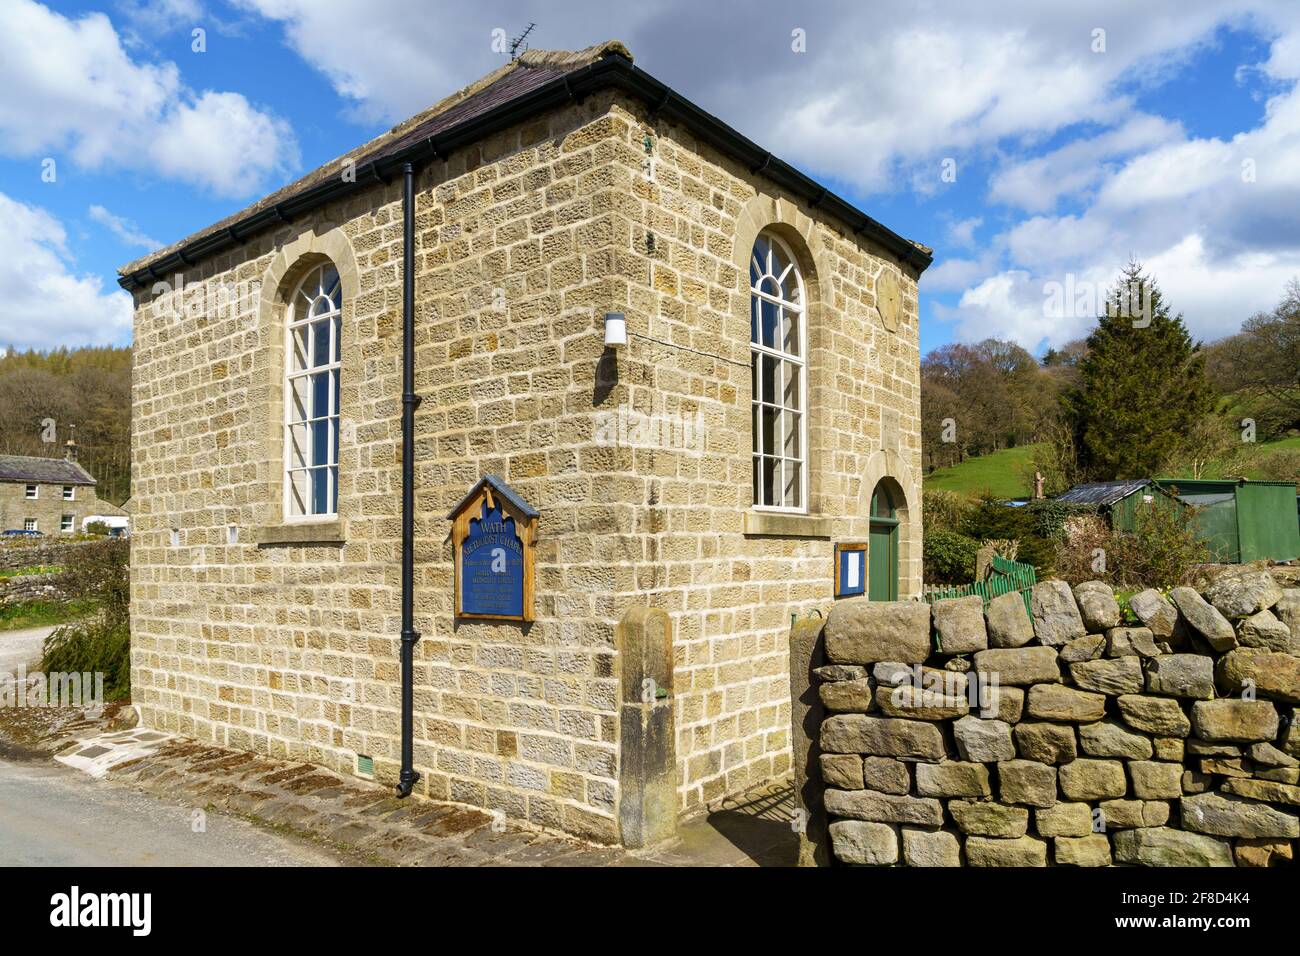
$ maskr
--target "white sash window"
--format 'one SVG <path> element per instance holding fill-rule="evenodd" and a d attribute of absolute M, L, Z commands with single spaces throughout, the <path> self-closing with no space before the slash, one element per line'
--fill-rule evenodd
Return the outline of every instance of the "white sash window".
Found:
<path fill-rule="evenodd" d="M 753 445 L 753 500 L 756 507 L 790 511 L 807 511 L 806 408 L 806 358 L 805 297 L 801 274 L 788 247 L 776 236 L 762 233 L 755 242 L 750 264 L 751 298 L 752 427 Z"/>
<path fill-rule="evenodd" d="M 287 519 L 334 516 L 338 508 L 339 394 L 341 362 L 340 335 L 343 304 L 339 276 L 332 264 L 326 263 L 311 270 L 291 297 L 289 306 L 285 406 L 285 514 Z"/>

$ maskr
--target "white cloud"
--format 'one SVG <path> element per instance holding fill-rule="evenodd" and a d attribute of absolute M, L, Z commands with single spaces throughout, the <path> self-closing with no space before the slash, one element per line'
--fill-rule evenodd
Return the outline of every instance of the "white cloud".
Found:
<path fill-rule="evenodd" d="M 21 349 L 98 344 L 117 344 L 129 338 L 132 322 L 131 296 L 121 290 L 105 291 L 102 277 L 77 273 L 66 243 L 66 233 L 59 221 L 43 209 L 19 202 L 0 192 L 0 221 L 6 224 L 0 232 L 0 300 L 5 304 L 0 313 L 0 343 Z"/>
<path fill-rule="evenodd" d="M 287 123 L 254 109 L 240 94 L 207 91 L 191 103 L 179 105 L 149 143 L 148 151 L 156 169 L 164 175 L 186 182 L 205 183 L 217 194 L 232 196 L 251 195 L 286 166 L 285 144 L 294 141 Z M 292 163 L 297 163 L 296 147 L 292 152 Z"/>
<path fill-rule="evenodd" d="M 155 36 L 167 35 L 182 30 L 188 31 L 194 27 L 202 25 L 199 21 L 205 18 L 206 12 L 201 0 L 118 0 L 116 6 L 131 25 L 133 32 L 146 32 Z"/>
<path fill-rule="evenodd" d="M 1117 160 L 1172 141 L 1182 136 L 1181 124 L 1159 117 L 1140 114 L 1111 129 L 1092 136 L 1085 136 L 1048 153 L 1006 166 L 990 178 L 989 199 L 1032 212 L 1051 211 L 1062 197 L 1076 196 L 1096 187 Z"/>
<path fill-rule="evenodd" d="M 1128 95 L 1116 91 L 1117 80 L 1137 76 L 1154 83 L 1171 61 L 1212 36 L 1215 27 L 1251 5 L 1213 0 L 1152 0 L 1139 6 L 1120 0 L 1081 5 L 1009 0 L 980 4 L 900 5 L 886 16 L 857 0 L 830 0 L 797 8 L 775 0 L 750 0 L 741 14 L 723 5 L 680 0 L 616 7 L 603 0 L 585 0 L 560 6 L 540 0 L 481 0 L 468 15 L 463 5 L 425 0 L 235 0 L 241 7 L 282 24 L 288 43 L 366 117 L 398 121 L 504 62 L 490 47 L 494 27 L 512 34 L 532 19 L 540 24 L 530 40 L 541 48 L 578 48 L 614 35 L 626 41 L 642 66 L 789 161 L 869 191 L 908 188 L 918 176 L 938 184 L 938 160 L 985 151 L 1006 138 L 1041 138 L 1079 123 L 1115 124 L 1132 112 Z M 1100 23 L 1107 28 L 1107 52 L 1092 52 L 1092 30 Z M 790 31 L 805 30 L 808 52 L 792 52 Z"/>
<path fill-rule="evenodd" d="M 1271 43 L 1269 59 L 1258 68 L 1279 80 L 1279 92 L 1267 101 L 1263 121 L 1230 137 L 1191 136 L 1171 122 L 1147 116 L 1006 168 L 991 181 L 990 197 L 1028 209 L 1049 209 L 1068 196 L 1078 211 L 1037 216 L 1014 223 L 990 241 L 1000 252 L 994 271 L 971 282 L 953 308 L 935 311 L 963 338 L 984 336 L 992 326 L 1030 347 L 1045 342 L 1057 345 L 1084 332 L 1091 323 L 1086 314 L 1043 315 L 1043 290 L 1053 284 L 1104 289 L 1129 259 L 1138 258 L 1157 279 L 1173 310 L 1182 313 L 1193 335 L 1207 341 L 1235 331 L 1247 316 L 1276 304 L 1288 279 L 1300 272 L 1300 169 L 1300 66 L 1300 22 L 1255 20 Z"/>
<path fill-rule="evenodd" d="M 104 226 L 126 245 L 150 251 L 160 248 L 162 244 L 142 232 L 132 221 L 112 213 L 102 205 L 94 204 L 89 207 L 88 214 L 92 220 Z"/>
<path fill-rule="evenodd" d="M 284 121 L 254 107 L 241 94 L 209 91 L 198 94 L 184 86 L 176 64 L 139 62 L 129 56 L 108 17 L 94 12 L 74 21 L 30 0 L 0 0 L 5 29 L 0 32 L 0 119 L 0 150 L 18 157 L 68 156 L 86 169 L 132 168 L 167 176 L 223 196 L 253 195 L 298 165 L 298 150 L 292 131 Z"/>

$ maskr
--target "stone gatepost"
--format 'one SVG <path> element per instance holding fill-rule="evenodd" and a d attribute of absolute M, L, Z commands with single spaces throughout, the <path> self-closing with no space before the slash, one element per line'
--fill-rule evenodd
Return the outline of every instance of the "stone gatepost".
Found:
<path fill-rule="evenodd" d="M 618 820 L 621 843 L 628 848 L 648 847 L 676 836 L 678 811 L 673 688 L 672 627 L 668 613 L 658 608 L 630 607 L 615 629 L 620 672 L 620 742 Z"/>
<path fill-rule="evenodd" d="M 823 617 L 801 619 L 791 625 L 790 640 L 791 741 L 793 755 L 795 813 L 800 835 L 799 866 L 830 866 L 830 853 L 819 763 L 819 732 L 825 713 L 819 695 L 814 669 L 824 664 Z"/>

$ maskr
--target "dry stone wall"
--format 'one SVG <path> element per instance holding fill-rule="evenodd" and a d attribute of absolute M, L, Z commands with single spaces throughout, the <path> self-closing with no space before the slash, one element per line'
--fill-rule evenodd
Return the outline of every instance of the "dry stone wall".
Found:
<path fill-rule="evenodd" d="M 835 605 L 821 632 L 826 664 L 813 670 L 822 707 L 818 760 L 833 858 L 843 864 L 931 866 L 1259 866 L 1292 864 L 1300 832 L 1300 589 L 1282 590 L 1265 570 L 1244 570 L 1199 592 L 1191 588 L 1140 592 L 1129 603 L 1139 621 L 1125 621 L 1110 586 L 1090 581 L 1072 588 L 1055 579 L 1034 586 L 1030 613 L 1018 593 L 996 598 L 985 612 L 978 596 L 927 604 L 882 604 L 856 599 Z"/>

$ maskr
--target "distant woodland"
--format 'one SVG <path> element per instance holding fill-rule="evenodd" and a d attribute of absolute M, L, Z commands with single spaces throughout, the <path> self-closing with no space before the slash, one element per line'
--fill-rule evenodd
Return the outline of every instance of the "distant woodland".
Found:
<path fill-rule="evenodd" d="M 119 505 L 130 496 L 131 348 L 88 347 L 41 352 L 7 352 L 0 359 L 0 453 L 46 457 L 63 457 L 67 438 L 75 435 L 80 463 L 98 480 L 98 496 Z"/>
<path fill-rule="evenodd" d="M 950 343 L 923 356 L 921 371 L 923 465 L 927 473 L 977 457 L 1029 444 L 1036 447 L 1027 474 L 1042 473 L 1048 496 L 1059 493 L 1081 481 L 1146 478 L 1163 474 L 1196 477 L 1242 475 L 1248 461 L 1259 478 L 1300 481 L 1300 451 L 1280 442 L 1300 435 L 1300 282 L 1289 283 L 1274 310 L 1245 319 L 1239 332 L 1210 344 L 1197 343 L 1161 292 L 1156 279 L 1133 262 L 1118 276 L 1110 296 L 1121 306 L 1122 289 L 1141 291 L 1132 297 L 1148 304 L 1144 323 L 1113 307 L 1098 318 L 1088 337 L 1045 352 L 1040 360 L 1014 343 L 991 338 L 974 344 Z"/>

